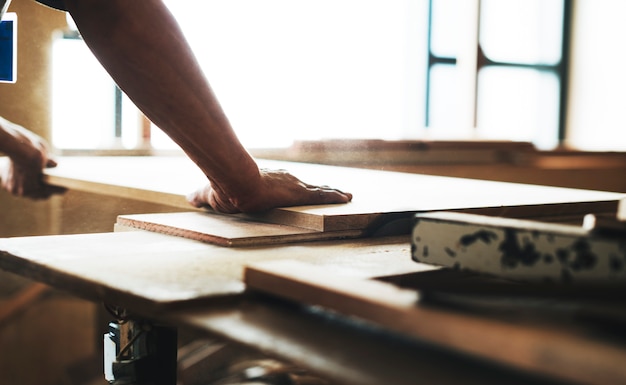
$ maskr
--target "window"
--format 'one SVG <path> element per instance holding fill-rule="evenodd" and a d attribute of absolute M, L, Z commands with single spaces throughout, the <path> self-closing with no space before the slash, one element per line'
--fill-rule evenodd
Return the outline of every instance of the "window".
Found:
<path fill-rule="evenodd" d="M 297 139 L 353 138 L 405 139 L 409 138 L 504 139 L 531 141 L 541 148 L 549 149 L 564 141 L 582 149 L 626 149 L 626 144 L 615 140 L 626 121 L 621 111 L 626 105 L 626 76 L 620 66 L 625 55 L 616 38 L 626 32 L 621 20 L 626 13 L 622 0 L 578 0 L 574 10 L 572 0 L 270 0 L 166 0 L 169 7 L 180 22 L 210 82 L 242 142 L 250 148 L 288 146 Z M 54 41 L 53 145 L 60 148 L 150 148 L 165 149 L 177 147 L 158 129 L 151 128 L 125 96 L 121 95 L 82 42 L 69 32 Z"/>
<path fill-rule="evenodd" d="M 570 108 L 568 110 L 568 141 L 572 146 L 593 150 L 626 150 L 626 141 L 624 133 L 626 129 L 626 115 L 624 111 L 626 107 L 626 73 L 623 66 L 626 61 L 626 51 L 622 45 L 623 36 L 626 36 L 626 25 L 623 21 L 626 16 L 626 2 L 619 0 L 577 0 L 573 36 L 575 43 L 572 53 L 571 88 Z"/>
<path fill-rule="evenodd" d="M 425 124 L 433 129 L 447 130 L 451 127 L 468 127 L 472 136 L 490 139 L 508 139 L 534 142 L 538 147 L 549 148 L 556 146 L 559 140 L 561 97 L 566 80 L 565 71 L 568 62 L 562 59 L 563 48 L 568 44 L 563 32 L 567 25 L 563 20 L 570 4 L 560 0 L 430 0 L 429 64 L 427 70 L 428 109 Z"/>
<path fill-rule="evenodd" d="M 143 118 L 131 101 L 122 94 L 94 56 L 75 32 L 68 31 L 54 39 L 52 61 L 52 143 L 58 149 L 85 149 L 140 148 L 144 145 L 142 131 Z"/>
<path fill-rule="evenodd" d="M 289 146 L 294 139 L 347 138 L 379 138 L 396 139 L 419 134 L 420 109 L 415 106 L 423 105 L 423 74 L 414 69 L 423 67 L 422 48 L 425 21 L 414 22 L 426 9 L 412 0 L 329 0 L 303 1 L 281 0 L 174 0 L 166 2 L 179 21 L 233 126 L 243 143 L 249 147 L 266 147 Z M 71 126 L 80 131 L 85 124 L 101 126 L 104 133 L 96 142 L 76 143 L 72 146 L 109 146 L 104 137 L 113 135 L 113 123 L 102 115 L 112 115 L 115 106 L 97 99 L 97 106 L 90 105 L 80 109 L 95 118 L 73 116 L 69 111 L 56 113 L 54 132 Z M 71 90 L 71 85 L 53 87 L 55 91 L 86 95 L 80 98 L 57 95 L 54 100 L 72 100 L 74 104 L 88 99 L 86 92 L 97 92 L 99 97 L 111 97 L 112 87 L 98 84 L 98 88 L 88 86 L 92 79 L 99 79 L 89 64 L 60 67 L 54 76 L 63 84 L 73 81 L 75 86 L 86 90 L 79 94 Z M 66 49 L 81 50 L 80 57 L 87 51 L 67 39 L 56 39 L 55 56 L 61 61 Z M 126 147 L 139 144 L 135 139 L 142 136 L 136 129 L 124 127 L 121 140 L 114 144 Z M 159 130 L 153 130 L 150 140 L 155 147 L 167 147 L 167 141 Z M 98 112 L 86 112 L 92 108 L 98 108 Z M 66 143 L 60 139 L 54 145 Z M 78 80 L 79 73 L 86 80 Z"/>

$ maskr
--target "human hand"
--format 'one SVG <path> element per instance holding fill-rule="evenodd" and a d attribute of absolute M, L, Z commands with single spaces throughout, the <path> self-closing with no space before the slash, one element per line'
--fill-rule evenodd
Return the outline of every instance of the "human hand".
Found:
<path fill-rule="evenodd" d="M 277 207 L 343 203 L 351 202 L 352 194 L 325 186 L 316 186 L 305 183 L 284 170 L 276 170 L 260 169 L 261 183 L 254 195 L 244 202 L 235 202 L 217 186 L 209 184 L 186 197 L 189 203 L 196 207 L 209 207 L 216 211 L 224 213 L 253 212 L 262 211 Z"/>
<path fill-rule="evenodd" d="M 61 187 L 45 184 L 42 180 L 42 168 L 15 162 L 10 158 L 8 163 L 4 164 L 0 171 L 0 179 L 1 187 L 5 190 L 16 196 L 25 197 L 33 199 L 46 199 L 55 194 L 62 194 L 67 190 Z M 56 162 L 51 159 L 47 159 L 44 167 L 56 167 Z"/>
<path fill-rule="evenodd" d="M 9 156 L 9 161 L 0 168 L 0 186 L 13 195 L 35 199 L 45 199 L 54 194 L 64 193 L 65 189 L 57 186 L 53 186 L 43 183 L 43 176 L 42 169 L 50 167 L 54 167 L 58 164 L 51 158 L 47 142 L 39 136 L 16 124 L 7 121 L 3 119 L 1 128 L 3 136 L 2 150 Z"/>

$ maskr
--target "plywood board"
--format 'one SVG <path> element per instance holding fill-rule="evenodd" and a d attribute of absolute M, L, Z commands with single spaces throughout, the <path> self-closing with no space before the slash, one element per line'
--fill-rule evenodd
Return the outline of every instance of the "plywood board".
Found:
<path fill-rule="evenodd" d="M 262 221 L 306 228 L 318 231 L 361 230 L 374 231 L 380 224 L 400 215 L 407 217 L 416 212 L 447 210 L 461 210 L 500 216 L 529 218 L 576 213 L 582 215 L 592 211 L 616 211 L 617 201 L 625 195 L 615 193 L 457 178 L 296 163 L 259 160 L 259 166 L 269 168 L 287 170 L 305 182 L 318 185 L 328 185 L 354 194 L 353 201 L 347 204 L 290 207 L 271 210 L 251 217 Z M 75 189 L 165 204 L 190 209 L 184 197 L 192 191 L 206 184 L 206 178 L 187 157 L 64 157 L 58 159 L 59 167 L 46 170 L 47 182 Z"/>
<path fill-rule="evenodd" d="M 410 258 L 410 244 L 405 236 L 401 237 L 361 240 L 348 243 L 344 241 L 331 241 L 273 246 L 236 248 L 226 248 L 178 237 L 144 231 L 31 237 L 0 239 L 0 268 L 46 283 L 77 295 L 130 308 L 138 312 L 155 312 L 243 292 L 243 270 L 246 263 L 278 259 L 302 259 L 314 264 L 326 265 L 350 275 L 365 277 L 402 274 L 406 272 L 435 269 L 431 266 L 414 263 Z"/>
<path fill-rule="evenodd" d="M 227 247 L 245 247 L 318 240 L 358 238 L 363 232 L 359 230 L 331 231 L 323 232 L 297 227 L 248 220 L 241 217 L 204 212 L 182 212 L 178 213 L 168 213 L 125 215 L 118 216 L 116 225 L 173 235 Z"/>
<path fill-rule="evenodd" d="M 441 308 L 421 305 L 419 293 L 380 282 L 341 275 L 327 268 L 311 265 L 301 261 L 280 260 L 248 265 L 246 269 L 245 280 L 248 287 L 301 303 L 322 307 L 349 317 L 355 317 L 381 326 L 385 329 L 451 348 L 456 350 L 535 372 L 546 374 L 570 381 L 592 384 L 617 384 L 626 382 L 626 372 L 623 365 L 626 359 L 626 350 L 583 335 L 577 335 L 557 327 L 533 323 L 513 323 L 469 313 L 452 311 Z"/>

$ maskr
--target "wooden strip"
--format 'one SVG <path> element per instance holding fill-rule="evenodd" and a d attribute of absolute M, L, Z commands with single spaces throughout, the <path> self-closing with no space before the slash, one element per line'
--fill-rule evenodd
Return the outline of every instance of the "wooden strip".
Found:
<path fill-rule="evenodd" d="M 241 217 L 198 212 L 183 212 L 177 213 L 140 214 L 136 215 L 121 215 L 117 217 L 117 225 L 177 236 L 228 247 L 258 246 L 317 240 L 356 238 L 364 233 L 359 230 L 352 230 L 329 232 L 322 232 L 291 226 L 251 221 Z"/>
<path fill-rule="evenodd" d="M 594 384 L 617 384 L 626 382 L 626 371 L 623 365 L 626 359 L 626 351 L 610 345 L 604 344 L 554 328 L 511 324 L 486 318 L 419 306 L 417 294 L 378 282 L 335 274 L 331 269 L 319 267 L 301 262 L 284 260 L 248 265 L 245 272 L 245 281 L 248 287 L 309 305 L 321 306 L 351 317 L 356 317 L 372 322 L 385 328 L 468 353 L 511 365 L 573 381 Z"/>
<path fill-rule="evenodd" d="M 529 142 L 512 141 L 504 140 L 466 140 L 462 141 L 448 140 L 392 140 L 392 141 L 376 139 L 343 139 L 339 140 L 332 139 L 328 140 L 308 141 L 295 141 L 291 149 L 293 151 L 301 151 L 305 152 L 316 151 L 333 151 L 370 150 L 408 150 L 416 152 L 422 151 L 447 150 L 461 151 L 476 150 L 497 150 L 502 151 L 507 150 L 526 151 L 535 152 L 536 150 L 533 144 Z"/>

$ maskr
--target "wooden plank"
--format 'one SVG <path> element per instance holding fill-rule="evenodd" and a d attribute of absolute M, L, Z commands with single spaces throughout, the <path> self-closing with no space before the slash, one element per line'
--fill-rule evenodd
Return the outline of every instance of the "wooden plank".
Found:
<path fill-rule="evenodd" d="M 534 221 L 447 212 L 417 213 L 412 236 L 412 254 L 415 261 L 484 273 L 506 278 L 524 281 L 595 285 L 626 285 L 626 241 L 623 236 L 616 236 L 590 231 L 580 226 L 553 224 Z"/>
<path fill-rule="evenodd" d="M 623 366 L 626 359 L 626 350 L 588 338 L 567 332 L 557 327 L 542 326 L 537 324 L 515 324 L 461 312 L 448 311 L 434 307 L 420 306 L 418 293 L 379 282 L 344 276 L 326 268 L 295 261 L 282 260 L 249 265 L 246 269 L 245 280 L 248 287 L 302 303 L 323 307 L 348 316 L 362 319 L 396 332 L 506 364 L 572 381 L 593 384 L 617 384 L 626 382 L 626 371 Z"/>
<path fill-rule="evenodd" d="M 402 215 L 407 218 L 416 212 L 447 210 L 462 210 L 508 217 L 531 217 L 580 213 L 582 218 L 581 206 L 588 212 L 614 211 L 622 194 L 594 191 L 424 175 L 297 163 L 259 160 L 260 167 L 286 169 L 307 183 L 332 186 L 355 194 L 353 201 L 347 204 L 279 208 L 249 217 L 261 221 L 306 228 L 319 231 L 362 230 L 373 231 L 379 224 Z M 59 167 L 46 170 L 47 182 L 79 190 L 137 199 L 189 209 L 185 196 L 192 191 L 206 184 L 206 178 L 192 162 L 184 157 L 59 157 Z"/>
<path fill-rule="evenodd" d="M 360 322 L 351 323 L 335 322 L 337 317 L 320 317 L 320 311 L 305 311 L 302 306 L 292 306 L 284 301 L 275 301 L 271 298 L 252 297 L 233 302 L 215 304 L 211 306 L 166 314 L 170 323 L 187 326 L 214 336 L 262 351 L 274 357 L 280 358 L 321 376 L 332 384 L 355 385 L 379 385 L 383 384 L 404 385 L 426 384 L 449 385 L 529 385 L 555 385 L 554 381 L 542 379 L 535 375 L 509 370 L 499 365 L 491 365 L 485 360 L 468 359 L 460 354 L 450 353 L 431 344 L 422 344 L 406 338 L 389 338 L 389 334 L 366 327 Z"/>
<path fill-rule="evenodd" d="M 350 165 L 374 165 L 385 166 L 401 164 L 492 164 L 501 163 L 503 158 L 512 159 L 522 154 L 537 154 L 536 150 L 532 144 L 528 142 L 498 141 L 439 141 L 417 140 L 395 140 L 391 141 L 381 140 L 357 139 L 352 140 L 295 141 L 292 147 L 285 151 L 267 150 L 254 153 L 266 156 L 270 159 L 293 160 L 305 161 L 310 163 Z"/>
<path fill-rule="evenodd" d="M 187 158 L 181 157 L 128 157 L 106 156 L 80 157 L 57 157 L 58 167 L 44 170 L 44 177 L 47 183 L 63 186 L 75 190 L 139 200 L 193 210 L 186 200 L 185 195 L 201 187 L 207 182 L 205 175 Z"/>
<path fill-rule="evenodd" d="M 244 285 L 242 281 L 244 265 L 249 262 L 279 259 L 299 259 L 322 265 L 327 265 L 351 275 L 366 277 L 402 274 L 406 272 L 435 269 L 430 266 L 414 263 L 410 258 L 410 244 L 405 236 L 399 237 L 361 240 L 348 243 L 344 241 L 330 241 L 272 246 L 237 248 L 226 248 L 178 237 L 144 231 L 31 237 L 0 239 L 0 268 L 34 279 L 88 298 L 111 303 L 141 312 L 157 312 L 244 292 Z"/>
<path fill-rule="evenodd" d="M 410 150 L 416 152 L 435 150 L 450 150 L 461 151 L 474 150 L 489 151 L 487 150 L 536 152 L 536 149 L 532 143 L 520 141 L 498 140 L 398 140 L 365 139 L 328 139 L 330 140 L 300 141 L 296 141 L 289 150 L 294 151 L 308 152 L 313 151 L 326 151 L 333 152 L 338 151 L 367 150 Z"/>
<path fill-rule="evenodd" d="M 364 233 L 360 230 L 352 230 L 324 232 L 291 226 L 253 221 L 235 216 L 196 212 L 183 212 L 179 213 L 170 213 L 123 215 L 118 216 L 117 225 L 182 237 L 227 247 L 257 246 L 318 240 L 357 238 Z"/>

